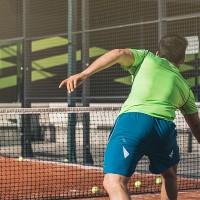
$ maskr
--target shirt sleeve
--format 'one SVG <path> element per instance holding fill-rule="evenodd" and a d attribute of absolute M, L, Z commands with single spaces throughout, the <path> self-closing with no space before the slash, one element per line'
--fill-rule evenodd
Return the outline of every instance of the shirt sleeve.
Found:
<path fill-rule="evenodd" d="M 136 70 L 140 65 L 146 56 L 148 52 L 148 50 L 143 50 L 129 49 L 130 50 L 133 52 L 134 56 L 134 64 L 133 62 L 132 66 L 127 67 L 121 66 L 123 70 L 127 71 L 132 75 L 134 75 Z"/>
<path fill-rule="evenodd" d="M 197 105 L 196 107 L 194 95 L 191 89 L 190 88 L 190 92 L 189 97 L 187 101 L 180 109 L 181 113 L 184 114 L 192 114 L 198 112 Z"/>
<path fill-rule="evenodd" d="M 144 50 L 143 48 L 143 50 L 129 49 L 130 50 L 133 52 L 135 59 L 135 60 L 132 66 L 137 67 L 141 64 L 148 53 L 148 50 Z"/>

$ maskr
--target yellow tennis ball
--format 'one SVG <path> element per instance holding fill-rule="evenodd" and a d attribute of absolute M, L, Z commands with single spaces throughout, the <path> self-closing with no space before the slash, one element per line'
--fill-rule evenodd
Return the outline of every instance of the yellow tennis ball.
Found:
<path fill-rule="evenodd" d="M 159 177 L 160 178 L 156 178 L 156 184 L 162 184 L 162 179 Z"/>
<path fill-rule="evenodd" d="M 68 162 L 68 159 L 64 159 L 64 162 Z"/>
<path fill-rule="evenodd" d="M 25 159 L 21 156 L 19 156 L 18 161 L 23 161 Z"/>
<path fill-rule="evenodd" d="M 92 193 L 94 194 L 99 192 L 99 188 L 97 186 L 93 186 L 92 189 Z"/>
<path fill-rule="evenodd" d="M 136 181 L 135 183 L 135 187 L 138 188 L 140 188 L 142 185 L 141 181 Z"/>

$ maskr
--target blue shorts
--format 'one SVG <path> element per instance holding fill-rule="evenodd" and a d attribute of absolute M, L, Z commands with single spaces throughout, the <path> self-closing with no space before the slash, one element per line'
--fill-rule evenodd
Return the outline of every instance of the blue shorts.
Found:
<path fill-rule="evenodd" d="M 176 164 L 180 161 L 179 150 L 176 139 L 177 135 L 175 123 L 153 117 L 142 113 L 133 112 L 129 113 L 122 114 L 118 117 L 112 130 L 109 139 L 105 153 L 104 160 L 104 173 L 118 174 L 127 177 L 131 177 L 134 172 L 137 165 L 140 159 L 145 155 L 148 157 L 150 162 L 149 167 L 150 172 L 156 174 L 160 174 Z"/>

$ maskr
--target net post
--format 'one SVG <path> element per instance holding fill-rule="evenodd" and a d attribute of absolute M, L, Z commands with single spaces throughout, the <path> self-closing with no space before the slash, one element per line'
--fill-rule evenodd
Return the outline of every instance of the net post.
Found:
<path fill-rule="evenodd" d="M 68 123 L 67 134 L 68 132 L 67 137 L 67 157 L 68 161 L 72 163 L 76 163 L 77 159 L 76 158 L 76 113 L 68 113 Z"/>
<path fill-rule="evenodd" d="M 83 112 L 83 158 L 84 164 L 86 164 L 93 165 L 94 163 L 91 152 L 90 147 L 90 114 L 89 112 L 85 112 L 84 114 Z"/>
<path fill-rule="evenodd" d="M 68 0 L 68 77 L 76 73 L 76 34 L 72 31 L 76 30 L 76 14 L 77 4 L 76 0 Z M 68 113 L 68 118 L 67 137 L 67 158 L 70 162 L 75 163 L 76 161 L 76 114 L 74 113 Z M 76 90 L 75 92 L 68 94 L 68 107 L 75 107 L 76 105 Z"/>
<path fill-rule="evenodd" d="M 21 156 L 25 158 L 27 157 L 31 157 L 33 156 L 33 152 L 31 142 L 32 139 L 30 134 L 31 132 L 31 115 L 29 114 L 22 114 L 22 129 L 21 144 L 22 148 L 21 152 Z"/>
<path fill-rule="evenodd" d="M 23 0 L 23 90 L 22 107 L 24 108 L 31 107 L 31 105 L 30 100 L 27 99 L 27 95 L 28 91 L 29 90 L 28 85 L 30 85 L 31 77 L 31 62 L 30 58 L 31 50 L 31 41 L 27 40 L 27 19 L 26 21 L 27 13 L 27 3 L 29 3 L 25 0 Z M 21 145 L 21 149 L 22 147 L 21 153 L 23 157 L 31 157 L 33 156 L 33 152 L 31 144 L 31 132 L 30 128 L 31 122 L 31 116 L 29 115 L 24 114 L 23 116 L 22 114 L 22 126 Z"/>
<path fill-rule="evenodd" d="M 188 141 L 187 148 L 187 152 L 190 153 L 192 152 L 192 134 L 190 130 L 187 131 L 188 135 Z"/>
<path fill-rule="evenodd" d="M 82 0 L 82 55 L 81 53 L 82 61 L 82 70 L 85 70 L 89 65 L 89 33 L 86 31 L 89 30 L 89 1 L 87 0 Z M 88 112 L 84 112 L 83 115 L 83 160 L 84 164 L 94 165 L 93 164 L 93 160 L 90 149 L 90 113 Z M 90 101 L 89 103 L 90 88 L 90 84 L 89 80 L 86 80 L 83 84 L 82 97 L 82 101 L 83 107 L 89 107 Z"/>

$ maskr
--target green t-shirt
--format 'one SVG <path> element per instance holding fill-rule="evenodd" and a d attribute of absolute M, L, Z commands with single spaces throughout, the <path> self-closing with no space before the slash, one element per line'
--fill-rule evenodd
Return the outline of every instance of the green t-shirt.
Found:
<path fill-rule="evenodd" d="M 182 77 L 178 69 L 171 63 L 167 59 L 161 58 L 146 50 L 141 50 L 129 49 L 134 53 L 135 61 L 131 67 L 122 67 L 123 69 L 128 71 L 131 73 L 133 82 L 131 91 L 127 99 L 123 105 L 121 109 L 120 114 L 130 112 L 139 112 L 143 113 L 159 118 L 169 121 L 173 121 L 175 117 L 175 112 L 178 108 L 183 114 L 191 114 L 197 112 L 197 108 L 195 104 L 194 96 L 190 87 L 186 80 Z"/>

